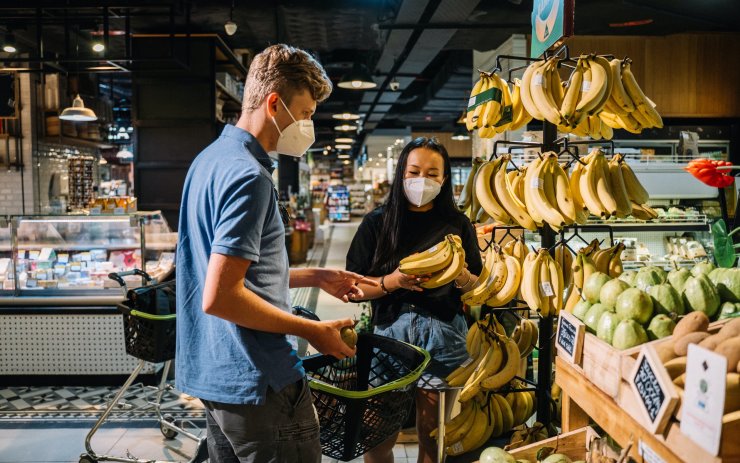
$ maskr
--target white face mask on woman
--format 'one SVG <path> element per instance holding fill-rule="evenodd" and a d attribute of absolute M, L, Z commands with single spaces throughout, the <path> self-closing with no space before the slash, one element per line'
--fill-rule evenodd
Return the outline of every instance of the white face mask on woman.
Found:
<path fill-rule="evenodd" d="M 274 116 L 272 120 L 280 135 L 277 142 L 276 150 L 278 153 L 298 157 L 302 156 L 315 141 L 313 120 L 296 120 L 281 97 L 280 101 L 294 122 L 281 131 L 278 126 Z"/>
<path fill-rule="evenodd" d="M 405 196 L 413 206 L 421 207 L 429 203 L 439 195 L 441 188 L 441 184 L 434 180 L 425 177 L 405 178 L 403 182 Z"/>

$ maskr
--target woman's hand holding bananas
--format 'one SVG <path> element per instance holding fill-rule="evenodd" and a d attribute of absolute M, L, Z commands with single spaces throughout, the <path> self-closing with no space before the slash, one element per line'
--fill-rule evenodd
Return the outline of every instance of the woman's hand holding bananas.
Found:
<path fill-rule="evenodd" d="M 420 285 L 428 281 L 429 279 L 429 275 L 415 275 L 402 273 L 399 267 L 394 272 L 384 277 L 383 284 L 385 290 L 392 292 L 400 289 L 404 289 L 412 291 L 423 291 L 424 289 Z"/>

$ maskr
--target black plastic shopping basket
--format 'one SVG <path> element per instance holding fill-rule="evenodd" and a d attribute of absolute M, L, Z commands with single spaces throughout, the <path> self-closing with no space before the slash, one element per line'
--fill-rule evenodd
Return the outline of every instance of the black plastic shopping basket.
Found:
<path fill-rule="evenodd" d="M 126 299 L 117 305 L 118 309 L 123 313 L 125 341 L 125 347 L 127 354 L 152 363 L 158 363 L 173 359 L 175 355 L 176 335 L 176 317 L 175 280 L 162 283 L 131 289 L 126 292 Z M 112 274 L 108 276 L 118 282 L 125 287 L 123 281 L 118 274 Z M 139 270 L 133 272 L 150 280 L 150 276 Z"/>
<path fill-rule="evenodd" d="M 352 460 L 380 444 L 400 429 L 406 420 L 413 404 L 416 383 L 430 360 L 429 353 L 415 346 L 386 337 L 372 334 L 359 334 L 356 356 L 342 360 L 326 355 L 317 355 L 306 358 L 303 363 L 308 377 L 320 423 L 322 451 L 324 455 L 343 461 Z"/>

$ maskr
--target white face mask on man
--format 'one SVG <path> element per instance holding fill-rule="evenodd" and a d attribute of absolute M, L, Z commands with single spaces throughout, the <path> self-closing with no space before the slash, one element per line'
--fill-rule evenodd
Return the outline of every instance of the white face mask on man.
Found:
<path fill-rule="evenodd" d="M 277 153 L 298 157 L 302 156 L 315 141 L 313 120 L 296 120 L 281 97 L 280 101 L 294 122 L 281 131 L 273 115 L 272 120 L 280 135 L 278 139 L 276 149 Z"/>
<path fill-rule="evenodd" d="M 425 177 L 405 178 L 403 182 L 405 196 L 413 206 L 421 207 L 429 203 L 439 195 L 441 188 L 441 184 L 434 180 Z"/>

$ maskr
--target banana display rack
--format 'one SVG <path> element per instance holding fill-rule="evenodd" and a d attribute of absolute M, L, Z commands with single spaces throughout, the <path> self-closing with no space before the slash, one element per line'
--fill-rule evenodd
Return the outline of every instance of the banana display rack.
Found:
<path fill-rule="evenodd" d="M 348 461 L 358 457 L 380 444 L 401 429 L 409 415 L 414 399 L 416 383 L 430 361 L 430 353 L 418 347 L 380 335 L 359 333 L 356 356 L 340 360 L 328 355 L 316 355 L 305 358 L 303 364 L 312 393 L 320 424 L 320 437 L 323 455 L 343 461 Z M 318 320 L 314 313 L 295 306 L 294 312 L 307 318 Z"/>
<path fill-rule="evenodd" d="M 115 408 L 119 407 L 121 399 L 139 374 L 147 362 L 156 363 L 164 362 L 160 384 L 154 388 L 155 398 L 149 404 L 156 412 L 160 430 L 165 438 L 172 439 L 180 434 L 197 442 L 196 452 L 187 463 L 200 463 L 208 460 L 207 439 L 185 429 L 186 425 L 200 434 L 199 429 L 195 424 L 187 420 L 176 421 L 172 416 L 163 414 L 161 408 L 161 403 L 164 392 L 172 388 L 167 382 L 172 360 L 175 355 L 175 325 L 176 321 L 175 282 L 171 281 L 152 285 L 152 278 L 141 270 L 135 269 L 131 271 L 109 274 L 109 278 L 119 283 L 126 299 L 116 306 L 123 315 L 126 353 L 139 359 L 137 366 L 88 433 L 85 439 L 86 453 L 80 456 L 79 463 L 95 463 L 101 461 L 110 461 L 128 463 L 155 463 L 150 459 L 138 459 L 128 452 L 126 457 L 96 454 L 91 445 L 91 438 L 103 424 Z M 140 275 L 147 285 L 134 289 L 128 290 L 124 276 Z"/>

